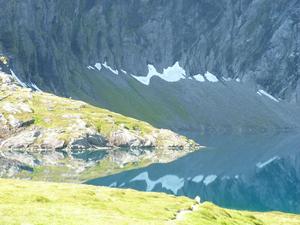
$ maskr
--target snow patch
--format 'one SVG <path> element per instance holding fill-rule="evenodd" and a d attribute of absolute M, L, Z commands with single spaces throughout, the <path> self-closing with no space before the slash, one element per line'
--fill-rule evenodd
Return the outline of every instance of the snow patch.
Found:
<path fill-rule="evenodd" d="M 180 190 L 184 185 L 184 179 L 182 178 L 180 178 L 174 175 L 166 175 L 154 181 L 149 178 L 148 172 L 143 172 L 131 180 L 130 181 L 130 182 L 137 181 L 145 181 L 147 185 L 146 191 L 152 191 L 156 185 L 160 183 L 162 186 L 162 187 L 172 191 L 175 194 L 177 194 L 178 190 Z"/>
<path fill-rule="evenodd" d="M 263 95 L 267 97 L 276 102 L 279 102 L 279 100 L 272 96 L 272 95 L 261 89 L 262 90 L 260 90 L 256 93 L 259 94 L 261 97 Z"/>
<path fill-rule="evenodd" d="M 179 65 L 179 62 L 176 62 L 174 65 L 163 70 L 163 73 L 159 73 L 154 66 L 149 64 L 148 67 L 148 72 L 147 76 L 138 76 L 132 75 L 135 79 L 142 83 L 146 85 L 150 85 L 150 81 L 153 76 L 157 76 L 164 80 L 168 82 L 176 82 L 182 79 L 185 79 L 186 75 L 186 73 L 184 69 Z"/>
<path fill-rule="evenodd" d="M 227 82 L 232 81 L 232 79 L 230 78 L 222 77 L 223 80 Z"/>
<path fill-rule="evenodd" d="M 195 79 L 200 82 L 205 82 L 205 79 L 203 75 L 199 74 L 198 74 L 194 76 Z"/>
<path fill-rule="evenodd" d="M 202 175 L 197 175 L 199 176 L 195 176 L 192 180 L 193 182 L 200 183 L 204 178 L 204 176 Z"/>
<path fill-rule="evenodd" d="M 240 78 L 236 78 L 236 82 L 241 82 Z"/>
<path fill-rule="evenodd" d="M 96 67 L 100 72 L 102 68 L 102 65 L 100 63 L 96 63 L 95 65 L 95 69 Z"/>
<path fill-rule="evenodd" d="M 36 84 L 32 83 L 30 85 L 33 89 L 37 91 L 41 92 L 43 91 L 39 88 L 38 88 Z"/>
<path fill-rule="evenodd" d="M 224 176 L 220 179 L 225 180 L 229 180 L 231 178 L 228 176 Z"/>
<path fill-rule="evenodd" d="M 23 87 L 27 87 L 27 85 L 20 80 L 16 75 L 13 70 L 10 69 L 11 74 L 16 81 Z"/>
<path fill-rule="evenodd" d="M 206 177 L 203 182 L 206 186 L 215 181 L 217 177 L 216 175 L 210 175 Z"/>
<path fill-rule="evenodd" d="M 106 61 L 101 65 L 104 67 L 109 70 L 113 73 L 117 75 L 119 74 L 118 70 L 115 70 L 110 67 L 107 63 Z"/>
<path fill-rule="evenodd" d="M 107 64 L 106 60 L 105 62 L 101 64 L 100 62 L 99 64 L 99 62 L 94 65 L 94 66 L 95 67 L 91 66 L 86 67 L 91 70 L 95 70 L 95 68 L 99 71 L 101 71 L 103 67 L 109 70 L 113 73 L 117 75 L 119 74 L 119 72 L 116 68 L 115 70 Z M 126 74 L 127 74 L 127 72 L 123 70 L 121 71 Z"/>
<path fill-rule="evenodd" d="M 91 70 L 95 70 L 95 68 L 91 66 L 87 66 L 87 68 Z"/>
<path fill-rule="evenodd" d="M 127 72 L 125 70 L 121 69 L 121 72 L 125 74 L 127 74 Z"/>
<path fill-rule="evenodd" d="M 272 162 L 276 160 L 279 160 L 281 158 L 277 156 L 274 157 L 262 163 L 260 162 L 255 165 L 259 168 L 262 168 L 266 166 Z"/>
<path fill-rule="evenodd" d="M 217 77 L 208 71 L 205 73 L 205 77 L 208 81 L 213 82 L 218 82 L 219 81 Z"/>

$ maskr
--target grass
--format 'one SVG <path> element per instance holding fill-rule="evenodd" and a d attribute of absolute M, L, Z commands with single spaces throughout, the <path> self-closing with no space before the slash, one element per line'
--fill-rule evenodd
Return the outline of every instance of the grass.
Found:
<path fill-rule="evenodd" d="M 33 99 L 32 106 L 34 110 L 34 116 L 36 120 L 37 125 L 53 128 L 60 127 L 67 127 L 71 125 L 76 119 L 68 118 L 63 119 L 63 115 L 72 115 L 77 116 L 86 121 L 89 125 L 93 126 L 100 132 L 105 136 L 109 136 L 110 132 L 118 128 L 122 123 L 125 127 L 130 130 L 139 130 L 145 134 L 149 133 L 155 129 L 152 126 L 144 122 L 129 118 L 113 112 L 100 108 L 89 105 L 82 102 L 64 98 L 59 97 L 48 94 L 35 93 Z M 51 104 L 53 109 L 50 111 L 44 106 Z M 51 123 L 46 123 L 43 119 L 48 117 L 51 121 Z"/>
<path fill-rule="evenodd" d="M 236 224 L 241 225 L 261 225 L 268 224 L 261 220 L 249 212 L 225 209 L 216 206 L 211 203 L 205 202 L 201 207 L 199 211 L 187 215 L 185 221 L 183 222 L 179 222 L 178 224 L 182 225 L 186 224 L 203 225 L 203 224 L 208 225 L 232 225 Z"/>
<path fill-rule="evenodd" d="M 185 221 L 177 224 L 184 225 L 186 224 L 201 225 L 253 225 L 296 225 L 300 224 L 300 215 L 291 214 L 278 212 L 264 212 L 266 213 L 258 212 L 242 211 L 225 209 L 208 202 L 202 204 L 199 211 L 192 213 L 187 215 Z"/>
<path fill-rule="evenodd" d="M 66 141 L 68 143 L 74 135 L 80 135 L 75 133 L 74 125 L 83 122 L 90 128 L 95 130 L 108 139 L 114 131 L 124 128 L 141 137 L 151 134 L 158 130 L 148 123 L 112 112 L 108 110 L 90 105 L 84 102 L 56 96 L 51 94 L 40 92 L 32 92 L 28 89 L 19 87 L 12 91 L 8 89 L 0 91 L 0 97 L 6 96 L 7 97 L 0 102 L 0 109 L 3 109 L 3 106 L 8 103 L 15 105 L 22 103 L 30 106 L 33 112 L 21 112 L 14 114 L 14 117 L 22 121 L 34 120 L 34 125 L 39 127 L 46 128 L 60 129 L 62 131 L 59 137 L 62 140 Z M 1 110 L 0 113 L 4 115 L 6 119 L 11 113 Z M 187 140 L 185 137 L 181 136 L 181 140 Z M 191 141 L 190 143 L 195 143 Z"/>
<path fill-rule="evenodd" d="M 140 193 L 136 191 L 128 190 L 121 190 L 106 188 L 81 185 L 34 182 L 7 180 L 0 180 L 0 224 L 52 224 L 73 225 L 104 224 L 163 224 L 174 216 L 175 213 L 182 208 L 188 208 L 193 202 L 186 198 L 178 198 L 164 194 L 148 193 Z"/>
<path fill-rule="evenodd" d="M 205 203 L 200 206 L 198 210 L 188 214 L 181 220 L 174 220 L 178 211 L 189 209 L 196 201 L 183 197 L 177 197 L 160 193 L 148 193 L 129 190 L 113 189 L 109 188 L 75 184 L 64 184 L 0 179 L 0 225 L 21 224 L 42 225 L 46 224 L 57 225 L 75 225 L 112 224 L 116 225 L 121 224 L 155 225 L 172 224 L 184 225 L 188 224 L 193 225 L 245 225 L 300 224 L 300 216 L 276 212 L 266 213 L 262 213 L 241 211 L 224 209 L 216 206 L 211 203 Z"/>
<path fill-rule="evenodd" d="M 1 109 L 4 104 L 9 102 L 14 104 L 24 102 L 29 105 L 33 109 L 33 113 L 19 113 L 14 115 L 16 118 L 25 120 L 31 118 L 35 118 L 35 125 L 48 128 L 52 128 L 69 127 L 75 122 L 77 118 L 80 118 L 92 126 L 93 126 L 104 135 L 109 136 L 110 132 L 116 129 L 121 125 L 130 130 L 140 131 L 145 134 L 152 132 L 155 128 L 150 125 L 150 124 L 112 112 L 108 110 L 92 106 L 83 102 L 60 97 L 50 94 L 37 92 L 33 93 L 26 89 L 19 88 L 17 91 L 11 92 L 5 91 L 0 94 L 4 96 L 8 94 L 12 94 L 0 103 Z M 64 119 L 63 115 L 73 115 Z M 3 114 L 7 115 L 10 114 L 4 111 Z M 32 95 L 32 98 L 27 96 Z"/>

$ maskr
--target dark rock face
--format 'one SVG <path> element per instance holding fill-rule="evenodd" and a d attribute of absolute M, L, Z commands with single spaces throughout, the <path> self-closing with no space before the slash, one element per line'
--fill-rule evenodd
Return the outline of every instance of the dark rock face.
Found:
<path fill-rule="evenodd" d="M 177 61 L 187 70 L 189 75 L 210 71 L 226 77 L 239 77 L 245 80 L 249 80 L 262 87 L 275 96 L 293 101 L 299 101 L 300 88 L 299 81 L 299 46 L 300 42 L 299 29 L 300 2 L 296 0 L 287 1 L 257 0 L 238 0 L 232 1 L 220 0 L 185 0 L 167 1 L 159 0 L 151 1 L 147 0 L 139 1 L 132 0 L 126 1 L 117 0 L 91 1 L 69 0 L 62 2 L 57 0 L 47 1 L 43 0 L 33 1 L 9 1 L 1 0 L 0 25 L 0 50 L 14 58 L 15 68 L 24 80 L 36 82 L 44 88 L 61 93 L 66 93 L 64 86 L 79 67 L 89 65 L 98 61 L 102 62 L 106 61 L 113 67 L 123 69 L 132 73 L 142 75 L 146 74 L 147 64 L 151 63 L 161 70 Z"/>
<path fill-rule="evenodd" d="M 183 128 L 203 130 L 261 130 L 261 122 L 248 116 L 245 107 L 254 109 L 261 108 L 261 103 L 253 104 L 247 97 L 248 89 L 237 102 L 232 101 L 231 87 L 226 86 L 209 89 L 221 96 L 211 96 L 211 92 L 207 92 L 206 85 L 195 84 L 192 80 L 178 84 L 172 84 L 156 79 L 151 80 L 151 85 L 147 87 L 133 79 L 130 74 L 145 76 L 148 71 L 147 64 L 153 64 L 159 72 L 178 61 L 180 66 L 184 68 L 188 77 L 209 71 L 219 77 L 238 79 L 255 90 L 263 89 L 277 98 L 295 103 L 300 101 L 299 36 L 300 4 L 298 0 L 285 1 L 259 0 L 212 0 L 176 0 L 172 1 L 154 0 L 129 1 L 117 0 L 90 1 L 72 0 L 60 1 L 56 0 L 18 1 L 14 0 L 8 1 L 0 0 L 0 54 L 9 56 L 12 69 L 25 83 L 33 82 L 42 89 L 62 95 L 84 100 L 120 113 L 150 122 L 156 126 L 179 130 Z M 272 125 L 267 127 L 291 128 L 297 121 L 292 119 L 297 117 L 299 110 L 295 108 L 296 115 L 287 117 L 290 123 L 282 123 L 286 118 L 275 118 L 272 114 Z M 93 65 L 106 62 L 113 69 L 117 69 L 121 76 L 116 77 L 113 73 L 105 69 L 98 71 L 86 69 L 88 65 Z M 240 118 L 230 111 L 236 111 L 237 105 L 241 110 L 237 113 L 249 119 L 249 123 L 244 119 L 240 122 L 231 120 L 227 123 L 228 118 Z M 265 124 L 272 112 L 265 111 L 251 114 L 258 115 Z M 287 111 L 282 113 L 275 109 L 270 110 L 281 116 L 294 114 L 286 106 Z M 219 115 L 220 109 L 218 102 L 226 105 L 224 115 Z M 122 70 L 127 71 L 127 75 L 120 72 Z M 238 87 L 241 94 L 243 88 Z"/>

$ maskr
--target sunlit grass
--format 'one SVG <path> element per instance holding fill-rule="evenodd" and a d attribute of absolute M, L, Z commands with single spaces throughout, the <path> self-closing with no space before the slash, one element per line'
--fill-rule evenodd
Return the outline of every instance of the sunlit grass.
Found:
<path fill-rule="evenodd" d="M 220 208 L 210 203 L 204 203 L 200 205 L 198 210 L 185 215 L 184 220 L 176 220 L 176 214 L 181 210 L 190 209 L 192 205 L 196 204 L 194 200 L 189 199 L 185 197 L 177 197 L 160 193 L 148 193 L 135 191 L 127 189 L 113 189 L 109 188 L 75 184 L 70 184 L 9 180 L 0 179 L 0 224 L 6 225 L 15 224 L 27 224 L 36 225 L 40 224 L 61 225 L 87 225 L 106 224 L 115 225 L 122 224 L 161 225 L 165 224 L 194 225 L 278 225 L 300 224 L 300 216 L 276 212 L 266 213 L 262 213 L 232 210 Z"/>

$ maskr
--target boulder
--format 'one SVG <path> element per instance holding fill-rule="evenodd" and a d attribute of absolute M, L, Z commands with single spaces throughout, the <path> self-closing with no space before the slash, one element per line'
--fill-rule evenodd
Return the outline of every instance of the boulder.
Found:
<path fill-rule="evenodd" d="M 33 111 L 29 105 L 24 103 L 18 103 L 17 106 L 20 111 L 27 113 L 32 113 Z"/>
<path fill-rule="evenodd" d="M 126 129 L 119 129 L 119 130 L 112 132 L 109 138 L 109 142 L 112 146 L 125 147 L 136 147 L 143 146 L 144 141 L 143 139 L 132 132 Z"/>
<path fill-rule="evenodd" d="M 22 121 L 19 120 L 12 115 L 10 114 L 8 117 L 8 121 L 9 125 L 13 128 L 18 128 L 22 126 Z"/>
<path fill-rule="evenodd" d="M 2 107 L 4 111 L 5 111 L 12 114 L 20 113 L 21 112 L 18 107 L 18 106 L 9 102 L 5 102 Z"/>
<path fill-rule="evenodd" d="M 0 82 L 3 86 L 3 84 L 10 85 L 14 82 L 13 81 L 12 77 L 7 74 L 6 74 L 2 72 L 0 72 Z"/>
<path fill-rule="evenodd" d="M 7 123 L 7 120 L 4 115 L 0 113 L 0 124 L 3 125 Z"/>
<path fill-rule="evenodd" d="M 68 148 L 73 150 L 78 149 L 85 149 L 107 147 L 107 142 L 105 138 L 98 134 L 86 134 L 76 138 L 73 138 L 71 142 L 69 143 Z"/>
<path fill-rule="evenodd" d="M 0 148 L 7 149 L 23 149 L 28 148 L 34 144 L 36 140 L 40 135 L 40 131 L 36 130 L 25 130 L 18 133 L 18 134 L 7 139 L 1 143 Z"/>
<path fill-rule="evenodd" d="M 57 129 L 49 129 L 45 131 L 44 130 L 43 135 L 41 147 L 43 149 L 62 149 L 65 145 L 65 141 L 60 138 L 61 134 L 62 131 L 61 131 Z"/>
<path fill-rule="evenodd" d="M 8 102 L 4 103 L 4 104 L 2 108 L 4 108 L 2 109 L 9 113 L 13 114 L 22 113 L 32 113 L 33 111 L 29 105 L 25 103 L 19 103 L 15 104 Z"/>
<path fill-rule="evenodd" d="M 102 136 L 98 134 L 90 134 L 92 135 L 87 135 L 87 140 L 91 145 L 99 147 L 105 147 L 107 143 L 107 140 Z"/>

